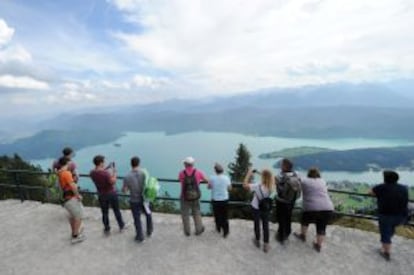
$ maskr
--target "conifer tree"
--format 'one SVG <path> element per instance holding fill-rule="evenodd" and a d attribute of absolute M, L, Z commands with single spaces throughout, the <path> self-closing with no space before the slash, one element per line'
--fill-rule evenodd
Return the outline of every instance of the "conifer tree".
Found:
<path fill-rule="evenodd" d="M 231 171 L 229 173 L 232 181 L 241 182 L 243 181 L 248 169 L 251 165 L 250 159 L 251 155 L 246 146 L 242 143 L 241 142 L 236 152 L 236 155 L 235 162 L 229 164 L 228 167 Z"/>
<path fill-rule="evenodd" d="M 251 165 L 250 159 L 251 155 L 246 146 L 241 143 L 237 149 L 236 152 L 235 162 L 228 164 L 229 174 L 233 183 L 238 182 L 242 182 L 248 170 Z M 246 202 L 251 199 L 251 194 L 245 190 L 240 186 L 232 188 L 229 194 L 231 201 L 237 201 Z M 229 207 L 229 216 L 232 218 L 250 218 L 250 207 L 246 206 L 240 207 L 241 206 Z"/>

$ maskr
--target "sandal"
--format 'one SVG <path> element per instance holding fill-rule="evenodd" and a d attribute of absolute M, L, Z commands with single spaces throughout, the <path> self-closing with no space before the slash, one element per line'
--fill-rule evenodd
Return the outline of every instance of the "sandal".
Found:
<path fill-rule="evenodd" d="M 383 250 L 379 250 L 379 254 L 387 261 L 390 261 L 391 260 L 390 253 L 382 251 Z"/>
<path fill-rule="evenodd" d="M 321 252 L 321 245 L 319 245 L 319 244 L 314 242 L 313 244 L 313 248 L 319 253 Z"/>

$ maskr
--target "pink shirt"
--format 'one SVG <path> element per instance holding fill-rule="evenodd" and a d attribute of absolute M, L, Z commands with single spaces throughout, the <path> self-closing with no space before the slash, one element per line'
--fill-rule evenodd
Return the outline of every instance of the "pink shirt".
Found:
<path fill-rule="evenodd" d="M 203 172 L 195 168 L 191 167 L 188 167 L 186 168 L 180 172 L 178 177 L 181 185 L 181 193 L 180 197 L 181 197 L 183 196 L 182 192 L 183 182 L 185 176 L 184 175 L 184 171 L 185 169 L 187 176 L 192 175 L 194 169 L 196 169 L 195 176 L 197 183 L 200 184 L 200 182 L 206 178 Z"/>

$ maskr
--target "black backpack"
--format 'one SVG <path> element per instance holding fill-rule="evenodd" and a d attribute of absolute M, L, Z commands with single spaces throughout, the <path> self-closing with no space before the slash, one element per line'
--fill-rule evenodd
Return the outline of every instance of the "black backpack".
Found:
<path fill-rule="evenodd" d="M 201 193 L 195 176 L 196 170 L 197 169 L 194 169 L 191 175 L 187 175 L 186 171 L 184 169 L 183 189 L 183 196 L 184 200 L 188 201 L 192 201 L 197 200 L 201 197 Z"/>
<path fill-rule="evenodd" d="M 259 210 L 262 212 L 270 212 L 272 208 L 272 199 L 269 197 L 264 197 L 263 193 L 260 186 L 259 185 L 259 190 L 262 198 L 260 200 L 258 196 L 257 197 L 259 200 Z"/>

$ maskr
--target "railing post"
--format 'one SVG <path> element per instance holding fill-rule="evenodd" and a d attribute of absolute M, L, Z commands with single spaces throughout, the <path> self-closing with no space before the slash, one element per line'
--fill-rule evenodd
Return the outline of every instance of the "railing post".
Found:
<path fill-rule="evenodd" d="M 17 185 L 18 194 L 21 201 L 22 203 L 24 200 L 24 196 L 23 191 L 21 187 L 20 177 L 18 172 L 15 171 L 13 172 L 15 184 Z"/>

